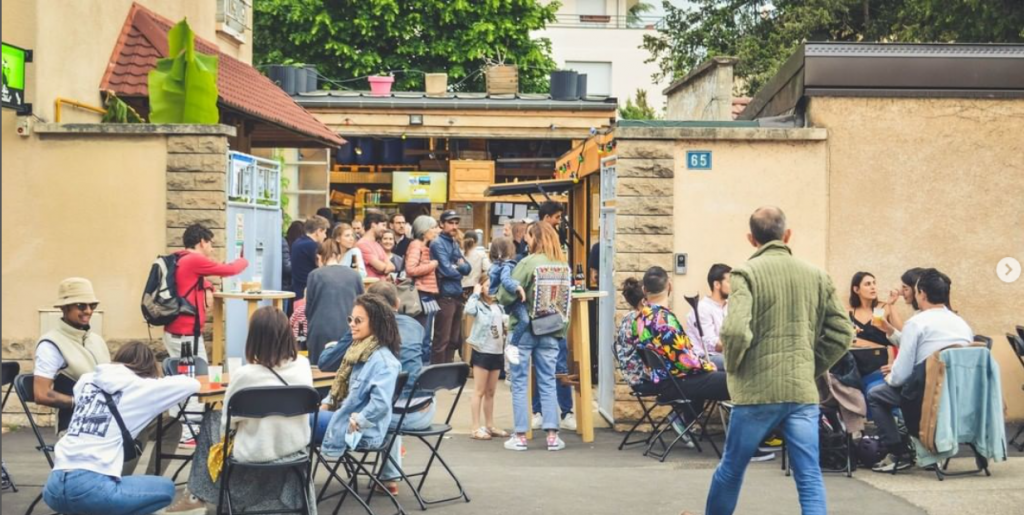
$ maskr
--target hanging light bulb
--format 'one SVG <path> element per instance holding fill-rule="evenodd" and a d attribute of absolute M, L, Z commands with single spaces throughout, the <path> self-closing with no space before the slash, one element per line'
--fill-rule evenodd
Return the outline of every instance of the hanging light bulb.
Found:
<path fill-rule="evenodd" d="M 355 147 L 354 151 L 356 155 L 362 155 L 363 151 L 362 151 L 361 147 Z"/>

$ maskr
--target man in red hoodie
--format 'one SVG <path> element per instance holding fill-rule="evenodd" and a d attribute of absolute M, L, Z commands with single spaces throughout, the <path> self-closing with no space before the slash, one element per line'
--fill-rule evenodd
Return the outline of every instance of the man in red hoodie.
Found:
<path fill-rule="evenodd" d="M 243 256 L 228 264 L 220 263 L 211 258 L 215 255 L 212 231 L 199 224 L 193 224 L 185 230 L 183 238 L 185 250 L 178 252 L 178 264 L 175 278 L 178 294 L 197 308 L 199 322 L 198 327 L 198 352 L 197 356 L 208 362 L 207 355 L 202 334 L 204 324 L 206 320 L 207 294 L 212 291 L 212 284 L 205 280 L 205 276 L 231 277 L 245 270 L 249 263 Z M 175 358 L 181 357 L 182 344 L 192 344 L 196 330 L 195 317 L 191 315 L 181 315 L 165 327 L 164 343 L 170 357 Z"/>

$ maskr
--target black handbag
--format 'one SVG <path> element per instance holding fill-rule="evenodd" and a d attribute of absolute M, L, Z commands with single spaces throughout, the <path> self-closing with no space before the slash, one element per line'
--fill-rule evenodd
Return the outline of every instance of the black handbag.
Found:
<path fill-rule="evenodd" d="M 131 434 L 126 427 L 122 418 L 111 395 L 105 391 L 100 390 L 105 399 L 105 403 L 116 422 L 121 432 L 123 449 L 123 461 L 128 462 L 136 459 L 140 457 L 142 453 L 142 447 L 136 439 L 132 438 Z"/>
<path fill-rule="evenodd" d="M 534 336 L 547 336 L 561 331 L 565 325 L 565 321 L 559 313 L 552 313 L 550 314 L 541 316 L 530 321 L 530 325 L 531 331 Z"/>

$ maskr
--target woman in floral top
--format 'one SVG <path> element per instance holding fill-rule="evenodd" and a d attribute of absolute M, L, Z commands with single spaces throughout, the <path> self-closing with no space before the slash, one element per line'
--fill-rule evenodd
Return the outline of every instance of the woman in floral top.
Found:
<path fill-rule="evenodd" d="M 644 293 L 639 281 L 634 278 L 629 278 L 622 284 L 623 296 L 633 310 L 627 313 L 619 327 L 614 346 L 620 372 L 627 384 L 636 392 L 646 394 L 658 393 L 659 388 L 649 380 L 644 368 L 638 349 L 638 334 L 635 330 L 635 323 L 640 314 L 644 299 Z"/>
<path fill-rule="evenodd" d="M 666 270 L 656 266 L 646 272 L 643 281 L 646 300 L 634 322 L 638 345 L 652 348 L 664 357 L 669 370 L 652 370 L 651 379 L 656 383 L 669 378 L 675 381 L 684 395 L 691 400 L 695 409 L 700 410 L 706 400 L 729 401 L 725 372 L 719 372 L 713 363 L 697 355 L 676 316 L 667 307 L 671 292 L 671 285 Z M 677 393 L 675 388 L 663 388 L 664 395 L 673 395 Z"/>

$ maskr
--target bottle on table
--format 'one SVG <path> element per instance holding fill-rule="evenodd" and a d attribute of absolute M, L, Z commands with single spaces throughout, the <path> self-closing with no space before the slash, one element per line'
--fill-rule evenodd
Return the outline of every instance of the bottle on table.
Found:
<path fill-rule="evenodd" d="M 581 264 L 577 264 L 574 279 L 574 291 L 578 292 L 582 292 L 586 291 L 586 283 Z"/>
<path fill-rule="evenodd" d="M 178 359 L 177 368 L 177 375 L 188 375 L 188 365 L 186 356 L 190 351 L 191 346 L 183 343 L 180 350 L 180 355 Z"/>

